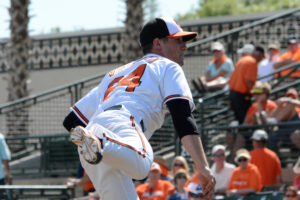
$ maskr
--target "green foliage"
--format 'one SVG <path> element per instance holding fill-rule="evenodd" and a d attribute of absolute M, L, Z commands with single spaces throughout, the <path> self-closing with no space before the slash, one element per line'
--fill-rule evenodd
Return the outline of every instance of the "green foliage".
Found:
<path fill-rule="evenodd" d="M 177 15 L 176 19 L 195 19 L 201 17 L 219 16 L 230 15 L 248 14 L 249 13 L 266 12 L 284 9 L 295 8 L 300 7 L 300 0 L 199 0 L 199 8 L 193 9 L 187 13 L 183 15 Z"/>

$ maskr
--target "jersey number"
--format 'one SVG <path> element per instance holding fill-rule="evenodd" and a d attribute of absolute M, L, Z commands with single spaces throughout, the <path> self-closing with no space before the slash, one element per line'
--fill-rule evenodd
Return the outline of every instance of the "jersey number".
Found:
<path fill-rule="evenodd" d="M 125 77 L 123 76 L 115 78 L 110 84 L 109 84 L 104 96 L 104 100 L 103 102 L 107 100 L 110 96 L 110 94 L 116 87 L 121 86 L 127 85 L 126 89 L 125 90 L 129 92 L 133 92 L 137 86 L 138 86 L 142 83 L 141 82 L 140 80 L 144 72 L 146 65 L 147 64 L 143 64 L 143 65 L 138 66 L 132 73 Z"/>

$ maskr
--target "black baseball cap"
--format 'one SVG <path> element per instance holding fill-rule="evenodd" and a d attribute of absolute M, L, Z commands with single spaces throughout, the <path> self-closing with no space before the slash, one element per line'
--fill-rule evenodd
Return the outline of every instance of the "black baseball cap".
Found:
<path fill-rule="evenodd" d="M 147 45 L 148 44 L 152 43 L 155 38 L 166 38 L 164 37 L 173 38 L 182 37 L 184 42 L 192 39 L 196 37 L 198 33 L 194 32 L 191 32 L 183 31 L 181 27 L 172 19 L 168 18 L 156 18 L 146 23 L 148 24 L 145 24 L 140 33 L 140 45 L 143 47 Z"/>

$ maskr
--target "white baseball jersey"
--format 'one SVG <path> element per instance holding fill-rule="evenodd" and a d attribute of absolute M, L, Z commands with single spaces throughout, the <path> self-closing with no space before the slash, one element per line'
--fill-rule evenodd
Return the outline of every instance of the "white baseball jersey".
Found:
<path fill-rule="evenodd" d="M 120 67 L 108 73 L 104 78 L 101 83 L 75 104 L 72 109 L 81 120 L 86 124 L 92 119 L 93 115 L 98 114 L 111 107 L 117 105 L 121 105 L 127 109 L 137 120 L 143 120 L 145 127 L 144 133 L 147 139 L 149 139 L 155 130 L 161 127 L 163 123 L 164 117 L 167 112 L 166 102 L 173 99 L 185 99 L 189 100 L 191 109 L 193 110 L 195 106 L 193 102 L 192 95 L 185 76 L 181 66 L 174 62 L 168 59 L 155 54 L 147 54 L 142 58 L 126 65 Z"/>

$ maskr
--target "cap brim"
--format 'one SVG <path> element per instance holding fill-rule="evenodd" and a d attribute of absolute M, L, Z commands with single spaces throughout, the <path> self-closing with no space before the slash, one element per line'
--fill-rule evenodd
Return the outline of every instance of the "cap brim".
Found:
<path fill-rule="evenodd" d="M 195 32 L 191 32 L 181 31 L 183 32 L 178 32 L 174 34 L 167 36 L 167 38 L 175 38 L 182 37 L 185 42 L 193 39 L 199 34 Z"/>
<path fill-rule="evenodd" d="M 293 39 L 289 40 L 288 39 L 288 44 L 293 44 L 297 43 L 297 40 Z"/>
<path fill-rule="evenodd" d="M 263 94 L 264 92 L 264 90 L 262 89 L 252 89 L 251 92 L 251 94 Z"/>

